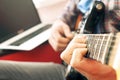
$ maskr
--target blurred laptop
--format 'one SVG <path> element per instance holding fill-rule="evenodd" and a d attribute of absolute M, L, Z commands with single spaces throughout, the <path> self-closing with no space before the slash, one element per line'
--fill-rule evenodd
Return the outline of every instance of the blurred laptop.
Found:
<path fill-rule="evenodd" d="M 0 49 L 6 50 L 30 50 L 34 49 L 34 48 L 48 40 L 50 34 L 50 30 L 51 24 L 45 24 L 41 23 L 41 21 L 39 17 L 38 13 L 32 0 L 0 0 Z"/>

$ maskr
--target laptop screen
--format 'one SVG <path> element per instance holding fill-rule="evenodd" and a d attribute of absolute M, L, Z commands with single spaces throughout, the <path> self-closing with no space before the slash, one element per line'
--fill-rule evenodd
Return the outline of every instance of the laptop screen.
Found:
<path fill-rule="evenodd" d="M 32 27 L 40 23 L 41 22 L 39 16 L 35 7 L 32 0 L 0 0 L 0 43 L 22 32 L 23 32 L 31 27 Z"/>

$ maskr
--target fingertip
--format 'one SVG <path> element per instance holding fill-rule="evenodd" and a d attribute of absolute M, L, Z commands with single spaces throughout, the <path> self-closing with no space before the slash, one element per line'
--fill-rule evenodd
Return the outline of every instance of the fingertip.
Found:
<path fill-rule="evenodd" d="M 69 32 L 66 36 L 68 37 L 66 38 L 73 39 L 74 35 L 73 33 Z"/>
<path fill-rule="evenodd" d="M 86 54 L 87 50 L 86 48 L 81 48 L 83 49 L 77 48 L 79 49 L 75 49 L 73 52 L 73 53 L 70 63 L 71 66 L 77 69 L 80 68 L 81 62 L 82 64 L 85 58 L 84 55 Z"/>
<path fill-rule="evenodd" d="M 65 60 L 65 52 L 66 54 L 65 50 L 60 54 L 60 58 L 63 60 Z"/>

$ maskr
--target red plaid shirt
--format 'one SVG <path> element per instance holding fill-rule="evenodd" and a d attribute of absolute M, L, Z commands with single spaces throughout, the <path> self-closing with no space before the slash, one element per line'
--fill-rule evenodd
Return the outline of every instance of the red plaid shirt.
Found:
<path fill-rule="evenodd" d="M 116 32 L 120 31 L 120 0 L 102 0 L 106 6 L 105 15 L 105 26 L 104 27 L 106 32 Z M 71 27 L 71 29 L 73 29 L 76 22 L 76 18 L 78 17 L 78 14 L 81 14 L 79 10 L 78 8 L 77 10 L 77 3 L 80 1 L 78 0 L 69 0 L 68 4 L 67 4 L 61 17 L 59 17 Z"/>

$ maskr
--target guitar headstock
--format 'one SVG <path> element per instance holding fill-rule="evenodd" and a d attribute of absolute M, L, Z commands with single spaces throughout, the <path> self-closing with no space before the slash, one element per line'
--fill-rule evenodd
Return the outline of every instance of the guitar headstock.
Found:
<path fill-rule="evenodd" d="M 91 6 L 90 10 L 89 10 L 82 16 L 83 15 L 78 16 L 78 19 L 80 20 L 79 24 L 77 19 L 77 28 L 75 25 L 75 30 L 76 30 L 78 34 L 78 31 L 81 35 L 81 33 L 84 34 L 82 33 L 90 34 L 91 32 L 91 34 L 95 32 L 96 29 L 95 28 L 98 24 L 100 20 L 102 20 L 104 16 L 104 14 L 105 6 L 103 2 L 99 1 L 97 1 L 93 2 L 93 4 Z"/>

